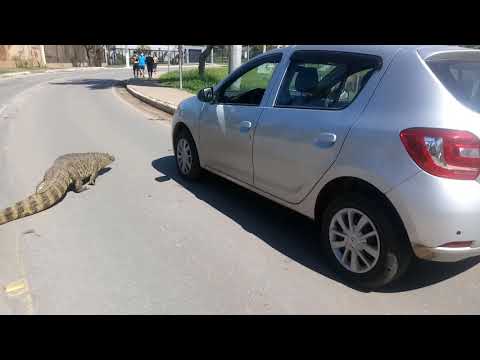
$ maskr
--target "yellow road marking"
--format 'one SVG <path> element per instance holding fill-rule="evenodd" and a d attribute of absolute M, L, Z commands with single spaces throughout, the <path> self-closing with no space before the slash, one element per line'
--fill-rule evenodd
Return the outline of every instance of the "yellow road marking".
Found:
<path fill-rule="evenodd" d="M 27 280 L 23 278 L 16 281 L 14 281 L 5 286 L 5 291 L 7 295 L 14 296 L 20 295 L 26 293 L 24 292 L 28 292 L 28 285 Z"/>

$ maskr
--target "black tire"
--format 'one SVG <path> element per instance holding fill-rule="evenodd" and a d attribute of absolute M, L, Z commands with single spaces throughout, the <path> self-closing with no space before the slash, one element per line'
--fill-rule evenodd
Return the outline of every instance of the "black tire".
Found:
<path fill-rule="evenodd" d="M 200 178 L 201 174 L 201 170 L 200 163 L 196 146 L 195 142 L 191 135 L 188 131 L 183 129 L 178 132 L 175 139 L 174 149 L 177 169 L 180 175 L 184 178 L 190 180 L 196 180 Z M 179 162 L 179 150 L 177 147 L 179 143 L 183 143 L 184 140 L 188 144 L 189 150 L 187 153 L 191 158 L 191 166 L 185 171 L 181 169 Z"/>
<path fill-rule="evenodd" d="M 345 283 L 362 290 L 375 290 L 399 279 L 406 271 L 413 257 L 413 253 L 402 225 L 389 208 L 376 198 L 359 193 L 347 193 L 340 197 L 333 199 L 325 210 L 320 220 L 321 232 L 321 243 L 324 253 L 332 267 Z M 375 227 L 378 234 L 378 240 L 381 245 L 377 262 L 369 271 L 362 273 L 357 273 L 345 268 L 335 255 L 330 243 L 329 234 L 330 225 L 334 216 L 340 211 L 349 208 L 359 210 L 369 218 Z"/>

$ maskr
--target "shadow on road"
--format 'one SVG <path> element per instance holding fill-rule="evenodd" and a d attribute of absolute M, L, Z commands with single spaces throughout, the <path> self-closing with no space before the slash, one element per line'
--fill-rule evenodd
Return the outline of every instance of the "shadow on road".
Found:
<path fill-rule="evenodd" d="M 60 82 L 54 82 L 56 81 L 49 82 L 49 84 L 56 85 L 81 85 L 85 86 L 89 89 L 94 90 L 100 90 L 107 89 L 111 87 L 119 88 L 121 87 L 125 87 L 127 81 L 122 81 L 113 79 L 75 79 L 77 80 L 72 80 Z M 133 79 L 127 80 L 130 85 L 144 86 L 147 87 L 162 87 L 158 81 L 154 79 L 153 80 L 143 79 Z"/>
<path fill-rule="evenodd" d="M 404 277 L 397 282 L 387 286 L 385 288 L 378 290 L 378 292 L 387 293 L 393 293 L 406 291 L 426 287 L 453 277 L 464 272 L 480 263 L 480 257 L 476 257 L 453 263 L 448 263 L 434 262 L 422 260 L 415 260 Z"/>
<path fill-rule="evenodd" d="M 125 86 L 125 82 L 114 79 L 79 79 L 81 80 L 75 79 L 77 80 L 72 80 L 61 82 L 49 82 L 49 84 L 56 85 L 81 85 L 85 86 L 89 89 L 94 90 L 99 90 L 108 89 L 112 87 L 119 88 Z"/>
<path fill-rule="evenodd" d="M 162 175 L 154 179 L 160 183 L 172 180 L 180 184 L 199 199 L 204 201 L 232 219 L 246 230 L 259 238 L 273 248 L 295 261 L 322 275 L 339 282 L 343 282 L 327 266 L 326 261 L 321 255 L 317 239 L 318 232 L 314 222 L 299 214 L 211 173 L 205 172 L 200 182 L 190 182 L 185 180 L 178 175 L 174 156 L 167 156 L 152 161 L 151 165 Z M 425 261 L 414 261 L 410 270 L 401 280 L 379 291 L 389 293 L 402 292 L 428 286 L 443 281 L 469 269 L 480 262 L 480 257 L 456 263 L 436 263 Z"/>

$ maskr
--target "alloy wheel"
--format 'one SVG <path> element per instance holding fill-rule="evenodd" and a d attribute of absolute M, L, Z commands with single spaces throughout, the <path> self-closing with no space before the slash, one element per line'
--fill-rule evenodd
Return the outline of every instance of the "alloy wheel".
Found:
<path fill-rule="evenodd" d="M 376 264 L 380 255 L 380 240 L 378 232 L 372 220 L 365 214 L 357 209 L 349 208 L 345 208 L 338 211 L 331 219 L 329 229 L 329 235 L 330 245 L 334 253 L 336 258 L 344 268 L 354 273 L 365 273 L 371 270 Z"/>
<path fill-rule="evenodd" d="M 177 160 L 180 171 L 185 175 L 188 175 L 192 167 L 193 158 L 192 153 L 189 142 L 184 138 L 182 138 L 178 141 L 177 146 Z"/>

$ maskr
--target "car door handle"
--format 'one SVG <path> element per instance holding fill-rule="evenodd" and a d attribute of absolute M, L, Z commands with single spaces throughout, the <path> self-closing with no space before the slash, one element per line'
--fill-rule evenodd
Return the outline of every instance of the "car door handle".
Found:
<path fill-rule="evenodd" d="M 337 138 L 336 134 L 330 133 L 321 133 L 316 137 L 313 144 L 319 147 L 324 147 L 333 145 L 336 142 Z"/>
<path fill-rule="evenodd" d="M 251 129 L 252 125 L 253 124 L 249 121 L 242 121 L 240 124 L 240 131 L 243 132 L 247 132 Z"/>

